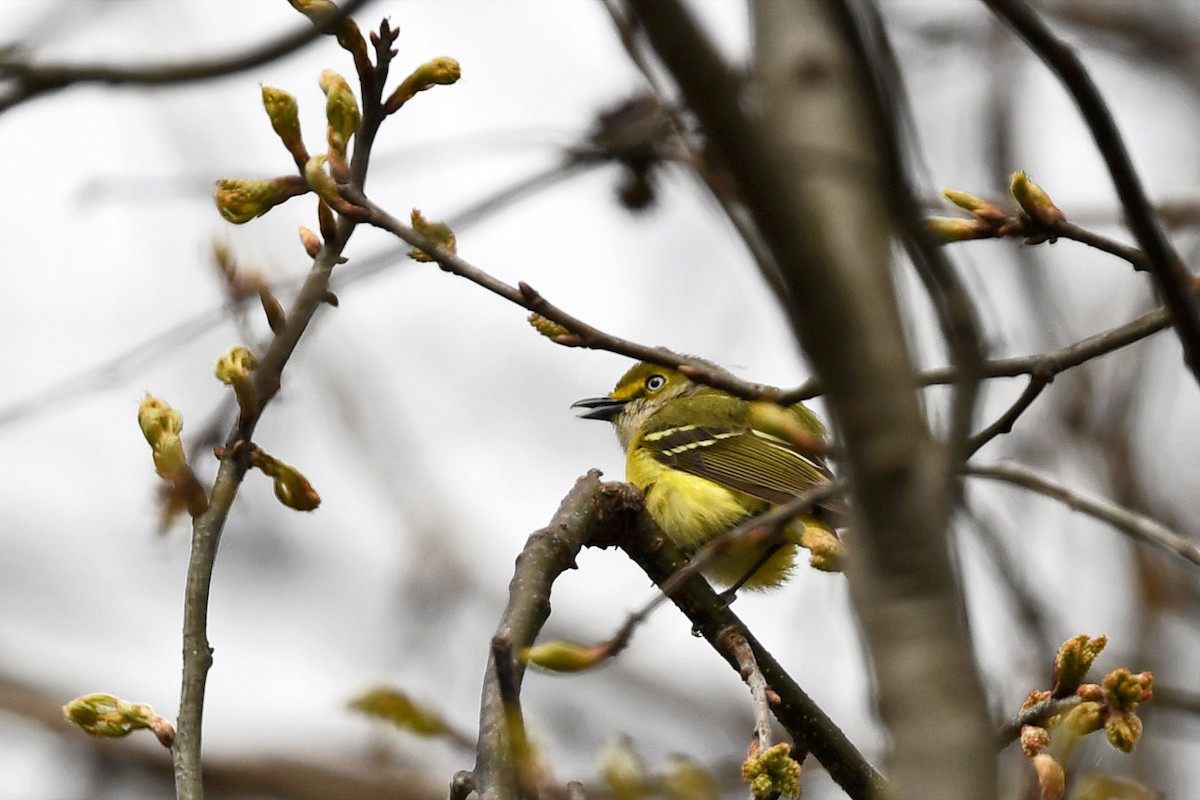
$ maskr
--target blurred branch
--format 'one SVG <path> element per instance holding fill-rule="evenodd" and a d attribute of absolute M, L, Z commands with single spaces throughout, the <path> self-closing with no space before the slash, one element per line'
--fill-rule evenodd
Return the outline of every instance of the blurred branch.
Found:
<path fill-rule="evenodd" d="M 755 84 L 748 86 L 729 68 L 689 12 L 674 0 L 629 0 L 651 43 L 703 125 L 707 140 L 727 165 L 789 288 L 787 309 L 793 331 L 828 388 L 827 400 L 844 445 L 857 536 L 848 577 L 879 687 L 879 707 L 894 744 L 891 773 L 901 796 L 992 796 L 995 778 L 986 709 L 945 536 L 955 484 L 949 471 L 950 455 L 931 436 L 918 401 L 890 271 L 891 241 L 898 222 L 890 195 L 895 181 L 903 179 L 885 142 L 873 66 L 862 59 L 863 39 L 848 8 L 838 2 L 758 3 L 753 8 L 757 62 Z M 957 732 L 933 748 L 926 734 L 930 724 Z M 913 680 L 914 671 L 945 676 L 937 682 Z M 956 377 L 968 384 L 971 370 L 964 364 Z"/>
<path fill-rule="evenodd" d="M 554 580 L 564 571 L 574 567 L 576 556 L 588 540 L 599 537 L 601 527 L 611 536 L 632 525 L 634 515 L 641 511 L 641 497 L 626 484 L 600 483 L 599 473 L 593 470 L 578 480 L 546 527 L 532 534 L 520 554 L 509 590 L 509 600 L 494 636 L 491 650 L 482 693 L 477 758 L 471 784 L 482 800 L 521 796 L 537 789 L 520 778 L 535 773 L 529 752 L 513 745 L 524 739 L 524 730 L 513 727 L 519 722 L 517 701 L 526 664 L 514 655 L 531 646 L 550 614 L 550 595 Z M 497 663 L 497 653 L 505 653 L 506 664 Z"/>
<path fill-rule="evenodd" d="M 236 313 L 245 306 L 243 301 L 236 304 L 229 303 L 201 312 L 186 320 L 149 336 L 126 350 L 97 364 L 65 377 L 0 407 L 0 429 L 41 415 L 62 404 L 78 400 L 91 393 L 116 385 L 123 379 L 190 343 L 198 336 L 219 326 L 232 313 Z M 587 169 L 619 162 L 637 143 L 621 144 L 620 133 L 604 126 L 606 114 L 602 112 L 592 132 L 582 140 L 564 148 L 560 160 L 468 205 L 449 217 L 448 224 L 457 231 L 481 220 L 523 197 L 548 188 Z M 407 248 L 393 247 L 355 260 L 339 269 L 330 281 L 336 292 L 374 276 L 403 258 Z M 300 281 L 286 283 L 286 288 L 299 288 Z"/>
<path fill-rule="evenodd" d="M 986 378 L 1017 377 L 1038 374 L 1053 376 L 1103 355 L 1114 352 L 1170 327 L 1170 319 L 1168 310 L 1161 306 L 1128 322 L 1054 350 L 1024 356 L 993 359 L 984 364 L 984 374 Z M 784 392 L 777 401 L 784 404 L 796 402 L 823 394 L 825 390 L 824 382 L 816 377 L 797 387 Z M 924 371 L 916 377 L 921 386 L 941 385 L 954 382 L 958 372 L 952 366 Z"/>
<path fill-rule="evenodd" d="M 338 768 L 326 767 L 309 759 L 302 762 L 265 754 L 246 753 L 234 759 L 220 758 L 210 760 L 205 766 L 206 779 L 215 792 L 287 800 L 344 800 L 347 796 L 360 800 L 436 800 L 445 796 L 444 785 L 432 776 L 413 769 L 382 769 L 365 764 L 349 765 L 344 759 Z M 112 786 L 122 785 L 117 777 L 123 769 L 139 780 L 151 776 L 166 785 L 172 776 L 171 762 L 157 743 L 123 740 L 119 742 L 95 737 L 80 738 L 64 723 L 61 697 L 56 697 L 41 688 L 0 675 L 0 712 L 40 725 L 64 738 L 64 745 L 82 749 L 104 765 L 105 779 Z"/>
<path fill-rule="evenodd" d="M 1009 433 L 1018 418 L 1029 408 L 1050 382 L 1051 378 L 1041 373 L 1034 372 L 1031 376 L 1026 388 L 1012 406 L 1008 409 L 993 423 L 969 439 L 966 448 L 966 454 L 968 458 L 975 453 L 992 439 L 999 435 Z"/>
<path fill-rule="evenodd" d="M 1059 501 L 1071 508 L 1105 522 L 1135 539 L 1170 552 L 1200 567 L 1200 547 L 1190 540 L 1153 519 L 1102 498 L 1091 497 L 1068 488 L 1024 465 L 1006 461 L 988 465 L 967 464 L 963 474 L 1008 482 Z"/>
<path fill-rule="evenodd" d="M 1024 0 L 982 0 L 994 13 L 1010 25 L 1061 81 L 1076 103 L 1108 168 L 1135 239 L 1148 258 L 1150 271 L 1162 295 L 1184 352 L 1185 360 L 1196 379 L 1200 382 L 1200 308 L 1193 293 L 1192 276 L 1161 229 L 1112 116 L 1102 96 L 1077 54 L 1053 33 Z"/>
<path fill-rule="evenodd" d="M 962 280 L 944 251 L 925 229 L 921 200 L 906 167 L 912 153 L 906 152 L 903 135 L 907 132 L 915 140 L 914 127 L 900 68 L 877 7 L 868 3 L 864 6 L 866 22 L 861 32 L 847 6 L 842 5 L 840 24 L 845 30 L 859 62 L 868 68 L 874 91 L 862 93 L 870 101 L 869 115 L 875 120 L 888 175 L 886 196 L 892 203 L 891 213 L 913 266 L 930 296 L 943 337 L 957 371 L 949 427 L 946 438 L 950 455 L 944 480 L 952 494 L 958 493 L 957 465 L 969 457 L 969 436 L 985 362 L 985 349 L 975 306 Z"/>
<path fill-rule="evenodd" d="M 642 75 L 657 101 L 671 120 L 688 165 L 705 185 L 743 241 L 763 278 L 781 304 L 787 305 L 787 288 L 783 283 L 772 254 L 763 241 L 752 217 L 734 193 L 730 176 L 710 163 L 701 145 L 691 134 L 686 123 L 656 75 L 638 43 L 636 17 L 630 17 L 621 11 L 616 0 L 601 0 L 612 21 L 626 53 Z"/>
<path fill-rule="evenodd" d="M 137 66 L 117 66 L 101 64 L 36 64 L 28 60 L 17 44 L 0 46 L 0 82 L 6 89 L 0 97 L 0 114 L 23 102 L 79 83 L 100 83 L 116 86 L 160 86 L 202 81 L 230 75 L 269 63 L 300 49 L 326 33 L 330 33 L 348 16 L 366 4 L 370 0 L 347 0 L 338 10 L 318 25 L 307 25 L 296 31 L 242 51 L 180 63 L 168 63 Z"/>

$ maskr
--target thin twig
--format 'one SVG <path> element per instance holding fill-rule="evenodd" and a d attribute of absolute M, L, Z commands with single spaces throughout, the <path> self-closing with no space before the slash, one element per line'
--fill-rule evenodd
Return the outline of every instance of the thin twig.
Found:
<path fill-rule="evenodd" d="M 207 675 L 212 663 L 212 650 L 207 637 L 207 615 L 211 582 L 220 540 L 230 510 L 249 465 L 249 444 L 262 412 L 279 391 L 282 372 L 318 309 L 326 302 L 332 268 L 343 261 L 342 254 L 358 223 L 344 216 L 338 219 L 334 238 L 323 243 L 282 328 L 277 331 L 254 373 L 254 389 L 258 402 L 257 414 L 239 416 L 227 438 L 207 509 L 193 520 L 193 534 L 186 581 L 183 632 L 183 664 L 177 733 L 173 749 L 177 796 L 182 800 L 202 800 L 204 792 L 201 770 L 202 723 Z M 378 99 L 379 87 L 372 91 L 370 80 L 386 78 L 387 60 L 381 57 L 378 67 L 381 75 L 361 76 L 363 106 L 362 121 L 354 139 L 354 150 L 350 167 L 352 181 L 359 185 L 364 180 L 371 146 L 383 116 Z M 386 33 L 386 20 L 380 34 Z"/>
<path fill-rule="evenodd" d="M 548 301 L 534 289 L 523 282 L 514 287 L 500 280 L 457 255 L 441 247 L 439 243 L 410 227 L 378 206 L 360 191 L 350 186 L 342 186 L 342 194 L 347 200 L 363 210 L 360 221 L 387 231 L 432 257 L 444 270 L 464 278 L 493 293 L 566 328 L 570 334 L 552 339 L 560 345 L 604 350 L 674 368 L 683 367 L 688 370 L 689 377 L 747 399 L 775 400 L 781 392 L 778 388 L 741 380 L 726 371 L 706 362 L 686 357 L 663 348 L 650 347 L 609 334 L 569 314 Z"/>
<path fill-rule="evenodd" d="M 1108 253 L 1126 261 L 1139 271 L 1149 271 L 1152 264 L 1144 251 L 1065 220 L 1051 224 L 1049 228 L 1054 235 L 1088 245 L 1100 251 Z"/>
<path fill-rule="evenodd" d="M 38 96 L 81 83 L 101 83 L 116 86 L 160 86 L 202 81 L 233 74 L 272 62 L 301 48 L 336 28 L 339 23 L 371 0 L 347 0 L 335 13 L 318 25 L 307 25 L 296 31 L 237 53 L 210 57 L 182 63 L 169 63 L 138 66 L 117 66 L 101 64 L 35 64 L 27 62 L 15 47 L 0 48 L 0 78 L 13 86 L 0 99 L 0 113 Z"/>
<path fill-rule="evenodd" d="M 1161 306 L 1128 322 L 1077 341 L 1058 349 L 1025 356 L 992 359 L 984 365 L 985 378 L 1017 377 L 1043 373 L 1054 376 L 1103 355 L 1114 352 L 1170 327 L 1170 318 L 1166 308 Z M 824 384 L 816 377 L 797 387 L 784 391 L 776 401 L 782 404 L 794 403 L 821 395 L 824 391 Z M 943 385 L 954 382 L 957 372 L 954 367 L 943 367 L 925 371 L 917 377 L 921 386 Z"/>
<path fill-rule="evenodd" d="M 1186 361 L 1194 376 L 1200 381 L 1200 307 L 1193 293 L 1193 278 L 1167 238 L 1160 226 L 1108 106 L 1078 55 L 1052 31 L 1024 0 L 982 0 L 996 15 L 1008 23 L 1057 77 L 1071 95 L 1091 133 L 1106 164 L 1134 237 L 1148 260 L 1148 267 L 1161 293 L 1184 351 Z"/>
<path fill-rule="evenodd" d="M 778 267 L 770 251 L 766 246 L 750 214 L 736 196 L 729 176 L 714 168 L 704 154 L 703 149 L 695 139 L 662 83 L 655 74 L 645 54 L 638 44 L 634 21 L 621 11 L 615 0 L 602 0 L 602 4 L 612 20 L 627 54 L 673 123 L 676 135 L 684 152 L 687 164 L 708 189 L 742 239 L 759 270 L 760 274 L 781 304 L 787 304 L 787 289 L 781 279 Z"/>
<path fill-rule="evenodd" d="M 748 687 L 752 697 L 755 720 L 755 735 L 760 753 L 767 751 L 772 745 L 770 714 L 770 703 L 768 697 L 769 688 L 766 680 L 758 666 L 753 652 L 744 636 L 737 630 L 730 630 L 727 634 L 728 646 L 735 658 L 741 675 Z"/>
<path fill-rule="evenodd" d="M 1200 547 L 1184 536 L 1151 518 L 1103 498 L 1092 497 L 1064 486 L 1028 467 L 1014 462 L 1005 461 L 987 465 L 968 464 L 964 468 L 964 474 L 1012 483 L 1061 502 L 1070 508 L 1107 523 L 1137 540 L 1155 546 L 1200 567 Z"/>
<path fill-rule="evenodd" d="M 1012 406 L 1008 409 L 993 423 L 970 438 L 966 446 L 966 457 L 969 458 L 996 436 L 1009 433 L 1018 418 L 1026 411 L 1049 384 L 1051 378 L 1043 374 L 1035 372 L 1030 378 L 1026 388 Z"/>
<path fill-rule="evenodd" d="M 1051 698 L 1038 703 L 1023 711 L 1003 724 L 997 732 L 996 737 L 996 749 L 1003 749 L 1019 738 L 1023 727 L 1027 725 L 1036 725 L 1055 715 L 1071 709 L 1081 702 L 1083 698 L 1078 695 L 1072 695 L 1062 698 Z"/>

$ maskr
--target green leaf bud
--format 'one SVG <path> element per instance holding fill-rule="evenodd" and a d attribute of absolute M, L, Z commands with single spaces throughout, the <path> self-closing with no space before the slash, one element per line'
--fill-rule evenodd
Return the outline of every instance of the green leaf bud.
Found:
<path fill-rule="evenodd" d="M 298 105 L 296 99 L 290 94 L 280 89 L 263 85 L 262 90 L 262 99 L 264 107 L 274 130 L 294 159 L 298 167 L 303 168 L 309 157 L 307 150 L 303 142 L 298 113 Z"/>
<path fill-rule="evenodd" d="M 695 761 L 680 755 L 668 756 L 662 780 L 663 794 L 667 800 L 720 800 L 720 793 L 711 774 Z"/>
<path fill-rule="evenodd" d="M 651 783 L 644 762 L 627 737 L 621 737 L 617 741 L 609 743 L 601 750 L 599 772 L 611 790 L 613 796 L 619 800 L 643 800 L 652 796 Z"/>
<path fill-rule="evenodd" d="M 1024 212 L 1034 221 L 1043 225 L 1052 225 L 1066 220 L 1062 210 L 1055 206 L 1047 193 L 1037 184 L 1030 179 L 1027 173 L 1019 171 L 1012 174 L 1010 185 L 1010 191 Z"/>
<path fill-rule="evenodd" d="M 326 97 L 326 116 L 328 125 L 327 136 L 330 150 L 344 156 L 350 139 L 357 131 L 361 122 L 361 115 L 355 95 L 344 77 L 332 70 L 323 70 L 320 80 L 320 86 Z"/>
<path fill-rule="evenodd" d="M 1085 635 L 1079 635 L 1068 640 L 1061 646 L 1054 663 L 1053 674 L 1055 684 L 1052 696 L 1059 698 L 1074 694 L 1085 679 L 1095 659 L 1107 644 L 1107 638 L 1103 635 L 1092 639 Z"/>
<path fill-rule="evenodd" d="M 305 181 L 297 176 L 285 176 L 268 180 L 254 180 L 222 179 L 217 181 L 213 197 L 219 212 L 224 219 L 234 224 L 242 224 L 256 217 L 264 215 L 274 207 L 295 196 L 306 193 L 309 188 Z"/>
<path fill-rule="evenodd" d="M 258 367 L 258 361 L 254 353 L 244 346 L 235 346 L 226 354 L 217 359 L 214 369 L 214 374 L 221 382 L 233 387 L 242 419 L 250 419 L 258 413 L 257 393 L 250 372 Z"/>
<path fill-rule="evenodd" d="M 1066 713 L 1062 723 L 1074 736 L 1079 737 L 1087 735 L 1101 729 L 1105 722 L 1104 708 L 1100 703 L 1092 701 L 1084 701 Z"/>
<path fill-rule="evenodd" d="M 947 244 L 955 242 L 995 237 L 998 232 L 996 226 L 985 220 L 977 218 L 973 219 L 942 217 L 930 217 L 923 220 L 925 229 L 937 243 Z"/>
<path fill-rule="evenodd" d="M 150 729 L 165 747 L 170 747 L 174 737 L 174 729 L 168 721 L 154 713 L 150 705 L 130 703 L 108 694 L 96 693 L 76 698 L 63 706 L 64 717 L 90 735 L 117 738 L 126 736 L 137 729 Z"/>
<path fill-rule="evenodd" d="M 1140 718 L 1132 711 L 1111 713 L 1106 720 L 1104 726 L 1107 739 L 1113 747 L 1125 753 L 1132 752 L 1141 736 L 1143 728 Z"/>
<path fill-rule="evenodd" d="M 254 447 L 250 452 L 250 466 L 258 469 L 268 476 L 274 479 L 274 493 L 281 503 L 290 508 L 301 511 L 313 511 L 320 505 L 321 498 L 304 475 L 293 467 L 267 454 L 258 447 Z"/>
<path fill-rule="evenodd" d="M 431 60 L 421 65 L 405 78 L 384 103 L 384 111 L 388 114 L 394 113 L 417 94 L 438 85 L 451 85 L 461 78 L 461 67 L 458 61 L 450 57 L 443 56 Z"/>
<path fill-rule="evenodd" d="M 445 721 L 437 712 L 417 704 L 405 693 L 398 689 L 387 687 L 375 687 L 352 701 L 349 707 L 366 715 L 387 721 L 396 727 L 424 737 L 438 736 L 446 733 L 449 729 Z"/>
<path fill-rule="evenodd" d="M 456 237 L 449 226 L 441 222 L 427 220 L 418 209 L 413 209 L 410 216 L 412 227 L 418 232 L 435 240 L 435 242 L 450 253 L 456 253 Z M 432 256 L 420 249 L 414 248 L 408 252 L 408 256 L 416 261 L 429 262 L 436 260 Z"/>
<path fill-rule="evenodd" d="M 790 744 L 780 743 L 763 752 L 756 757 L 750 757 L 742 764 L 742 776 L 750 785 L 751 792 L 755 798 L 767 797 L 775 793 L 787 797 L 799 797 L 801 788 L 800 783 L 801 766 L 790 756 Z"/>
<path fill-rule="evenodd" d="M 993 222 L 1003 222 L 1009 217 L 1003 210 L 994 204 L 965 192 L 950 188 L 942 189 L 942 195 L 952 203 L 960 208 L 969 212 L 979 218 Z"/>
<path fill-rule="evenodd" d="M 521 653 L 521 659 L 526 663 L 534 664 L 545 669 L 557 672 L 568 673 L 584 671 L 602 663 L 613 654 L 613 647 L 611 643 L 590 646 L 561 640 L 557 640 L 525 648 Z"/>

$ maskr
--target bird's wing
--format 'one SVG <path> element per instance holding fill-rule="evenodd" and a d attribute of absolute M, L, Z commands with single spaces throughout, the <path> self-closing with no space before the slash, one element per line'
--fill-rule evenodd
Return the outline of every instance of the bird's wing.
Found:
<path fill-rule="evenodd" d="M 832 475 L 819 456 L 803 453 L 788 441 L 765 432 L 752 429 L 721 429 L 685 424 L 649 431 L 643 436 L 642 445 L 661 463 L 772 503 L 785 503 L 813 487 L 831 480 Z"/>

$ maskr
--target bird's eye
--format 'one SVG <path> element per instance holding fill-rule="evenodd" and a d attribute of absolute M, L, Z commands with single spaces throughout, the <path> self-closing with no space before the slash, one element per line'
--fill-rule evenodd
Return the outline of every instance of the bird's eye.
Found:
<path fill-rule="evenodd" d="M 655 392 L 663 388 L 667 380 L 662 375 L 656 374 L 646 378 L 645 385 L 648 391 Z"/>

